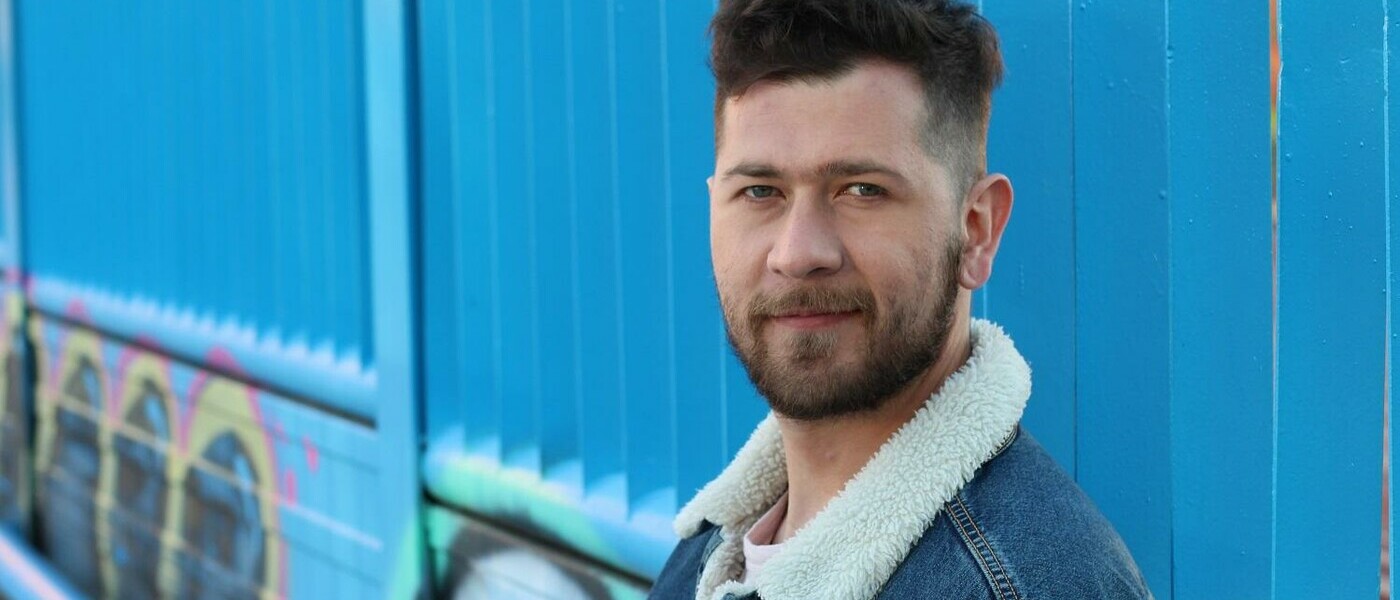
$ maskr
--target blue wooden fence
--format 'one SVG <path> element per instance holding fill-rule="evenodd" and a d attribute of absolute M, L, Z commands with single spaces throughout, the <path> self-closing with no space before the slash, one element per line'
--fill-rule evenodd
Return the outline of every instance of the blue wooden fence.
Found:
<path fill-rule="evenodd" d="M 283 585 L 290 596 L 308 596 L 350 573 L 347 595 L 406 597 L 428 570 L 444 591 L 485 547 L 566 549 L 570 576 L 621 598 L 639 595 L 674 543 L 669 518 L 733 456 L 765 409 L 725 343 L 708 261 L 705 179 L 712 169 L 712 82 L 705 65 L 710 1 L 437 0 L 218 4 L 141 0 L 108 6 L 67 0 L 5 1 L 3 33 L 0 252 L 6 288 L 33 330 L 14 346 L 61 362 L 60 341 L 92 333 L 112 358 L 100 370 L 117 378 L 127 351 L 242 384 L 268 417 L 255 428 L 279 465 L 261 492 L 289 525 Z M 1000 31 L 1008 77 L 995 98 L 988 160 L 1013 180 L 1018 201 L 991 284 L 977 295 L 975 311 L 1005 325 L 1033 366 L 1035 390 L 1024 422 L 1118 526 L 1158 598 L 1364 598 L 1379 591 L 1383 413 L 1390 392 L 1393 278 L 1389 27 L 1394 3 L 1199 3 L 1165 0 L 1042 2 L 983 0 L 979 5 Z M 76 404 L 39 373 L 30 409 L 56 433 Z M 390 492 L 386 509 L 339 499 Z M 335 541 L 335 549 L 305 547 L 318 536 Z M 97 413 L 94 427 L 123 417 Z M 1274 51 L 1284 67 L 1271 78 Z"/>

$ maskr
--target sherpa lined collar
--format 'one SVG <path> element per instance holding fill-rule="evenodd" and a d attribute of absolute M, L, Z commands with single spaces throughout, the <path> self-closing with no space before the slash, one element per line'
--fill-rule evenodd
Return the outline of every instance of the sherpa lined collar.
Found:
<path fill-rule="evenodd" d="M 939 511 L 972 477 L 1016 428 L 1031 389 L 1029 367 L 1000 326 L 976 318 L 971 325 L 972 352 L 968 361 L 867 462 L 822 511 L 786 542 L 783 552 L 773 558 L 755 580 L 743 585 L 736 581 L 743 567 L 741 537 L 787 488 L 785 457 L 778 426 L 771 414 L 757 428 L 731 464 L 680 511 L 673 526 L 682 539 L 695 534 L 706 520 L 719 526 L 722 539 L 701 571 L 696 598 L 723 598 L 726 593 L 742 596 L 756 589 L 764 600 L 872 599 L 930 525 Z"/>

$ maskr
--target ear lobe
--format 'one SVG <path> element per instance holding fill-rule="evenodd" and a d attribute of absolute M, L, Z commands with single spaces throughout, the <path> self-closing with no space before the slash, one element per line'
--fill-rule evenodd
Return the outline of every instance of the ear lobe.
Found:
<path fill-rule="evenodd" d="M 1014 193 L 1009 179 L 1001 174 L 989 174 L 977 182 L 970 190 L 963 209 L 965 238 L 959 280 L 961 286 L 971 291 L 984 286 L 991 276 L 993 262 L 1012 209 Z"/>

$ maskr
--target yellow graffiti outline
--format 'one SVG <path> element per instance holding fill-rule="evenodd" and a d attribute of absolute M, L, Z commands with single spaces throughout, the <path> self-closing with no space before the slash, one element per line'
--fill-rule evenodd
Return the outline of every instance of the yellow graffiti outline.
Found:
<path fill-rule="evenodd" d="M 53 466 L 53 442 L 57 432 L 57 409 L 61 406 L 94 422 L 97 428 L 98 478 L 94 492 L 94 536 L 99 547 L 95 549 L 100 571 L 107 555 L 102 549 L 106 545 L 107 516 L 99 501 L 110 466 L 110 433 L 104 418 L 108 389 L 107 365 L 103 362 L 101 337 L 96 333 L 80 327 L 65 327 L 57 381 L 50 380 L 48 349 L 42 344 L 43 321 L 37 315 L 30 323 L 30 334 L 36 356 L 37 375 L 35 389 L 35 469 L 36 481 L 40 481 L 49 474 Z M 80 365 L 83 357 L 88 358 L 97 371 L 99 397 L 94 410 L 91 403 L 81 403 L 73 401 L 63 395 L 63 385 Z"/>
<path fill-rule="evenodd" d="M 3 396 L 9 392 L 9 374 L 6 364 L 14 352 L 15 338 L 22 333 L 19 326 L 22 307 L 19 293 L 6 293 L 4 299 L 3 321 L 0 321 L 0 423 L 6 418 L 5 410 L 9 402 L 17 400 Z M 21 461 L 20 480 L 12 482 L 20 492 L 16 498 L 20 505 L 21 514 L 28 514 L 29 508 L 24 504 L 27 493 L 27 471 L 23 466 L 25 461 Z M 0 448 L 4 448 L 4 428 L 0 426 Z M 20 422 L 18 427 L 25 427 L 24 423 Z M 22 399 L 18 401 L 22 404 Z"/>
<path fill-rule="evenodd" d="M 198 554 L 197 550 L 188 547 L 181 535 L 185 500 L 183 492 L 185 479 L 191 468 L 199 468 L 205 472 L 219 477 L 254 494 L 258 499 L 264 533 L 264 567 L 265 579 L 259 597 L 271 600 L 280 597 L 282 586 L 282 534 L 278 525 L 277 474 L 265 432 L 256 430 L 249 387 L 219 376 L 210 375 L 205 386 L 191 402 L 194 413 L 185 442 L 169 455 L 169 464 L 177 476 L 169 481 L 169 497 L 166 514 L 167 520 L 162 537 L 161 586 L 163 590 L 174 590 L 179 575 L 175 566 L 175 551 L 180 550 Z M 258 489 L 250 489 L 246 483 L 227 476 L 201 458 L 207 446 L 227 431 L 231 431 L 245 447 L 258 479 Z"/>
<path fill-rule="evenodd" d="M 56 412 L 59 405 L 95 422 L 99 431 L 98 447 L 99 459 L 99 474 L 104 467 L 107 454 L 106 433 L 102 412 L 105 408 L 108 376 L 106 366 L 102 359 L 100 336 L 83 328 L 68 328 L 63 346 L 59 373 L 56 381 L 49 380 L 47 368 L 39 373 L 35 404 L 36 430 L 36 473 L 42 476 L 52 469 L 52 443 L 56 434 L 57 422 Z M 62 383 L 70 378 L 85 356 L 96 368 L 99 385 L 98 409 L 94 410 L 91 405 L 72 401 L 62 394 Z M 36 320 L 33 332 L 37 338 L 41 332 Z M 46 361 L 38 361 L 42 366 L 47 367 Z"/>
<path fill-rule="evenodd" d="M 119 407 L 112 419 L 104 419 L 105 452 L 113 452 L 115 448 L 114 439 L 119 435 L 165 452 L 166 514 L 170 509 L 172 490 L 169 483 L 177 476 L 171 458 L 175 444 L 180 415 L 165 360 L 158 356 L 132 347 L 130 351 L 134 353 L 122 375 L 122 388 L 119 398 Z M 113 595 L 119 593 L 120 573 L 110 552 L 112 531 L 109 515 L 111 509 L 117 505 L 116 492 L 117 488 L 116 475 L 118 463 L 114 455 L 104 455 L 98 499 L 100 513 L 98 538 L 103 547 L 101 566 L 106 589 Z M 160 393 L 171 431 L 169 440 L 162 441 L 147 433 L 128 425 L 129 414 L 136 406 L 148 381 L 154 385 Z M 164 528 L 166 523 L 152 523 L 153 528 Z M 163 539 L 163 535 L 157 531 L 157 538 Z M 157 586 L 161 582 L 158 569 Z"/>

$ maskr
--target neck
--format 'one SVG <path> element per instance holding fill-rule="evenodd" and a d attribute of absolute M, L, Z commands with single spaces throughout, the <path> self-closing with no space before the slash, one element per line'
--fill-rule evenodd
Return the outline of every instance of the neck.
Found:
<path fill-rule="evenodd" d="M 967 310 L 959 310 L 939 356 L 929 368 L 876 411 L 817 421 L 797 421 L 778 416 L 777 421 L 783 441 L 789 486 L 786 517 L 773 538 L 774 544 L 786 541 L 822 510 L 893 434 L 909 420 L 942 385 L 944 381 L 966 363 L 971 353 L 970 320 Z"/>

